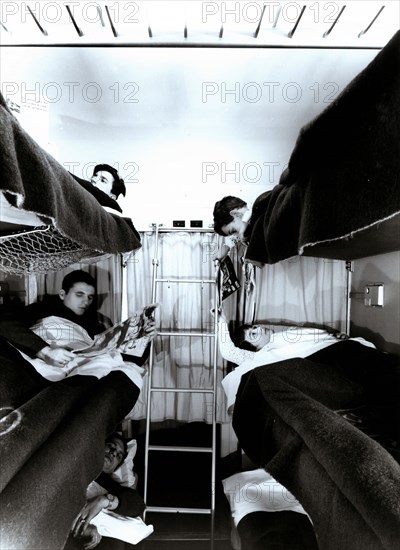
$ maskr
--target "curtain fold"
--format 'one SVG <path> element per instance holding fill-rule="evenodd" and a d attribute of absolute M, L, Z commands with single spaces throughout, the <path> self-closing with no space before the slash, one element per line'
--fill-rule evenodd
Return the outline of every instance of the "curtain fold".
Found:
<path fill-rule="evenodd" d="M 214 318 L 210 311 L 215 305 L 215 268 L 213 257 L 220 243 L 220 237 L 214 233 L 180 232 L 159 233 L 157 257 L 155 247 L 155 233 L 150 232 L 142 234 L 142 247 L 127 263 L 128 313 L 132 314 L 152 301 L 153 275 L 154 264 L 158 263 L 157 278 L 165 280 L 156 284 L 155 300 L 161 304 L 156 314 L 158 332 L 189 332 L 202 333 L 201 336 L 160 335 L 154 340 L 153 386 L 171 388 L 212 389 L 213 377 L 214 323 Z M 160 393 L 152 400 L 151 419 L 155 422 L 171 419 L 182 421 L 212 421 L 213 405 L 212 394 L 188 393 Z M 217 418 L 219 422 L 227 421 L 224 403 L 225 397 L 220 383 L 225 373 L 224 362 L 217 353 Z M 133 419 L 143 419 L 146 414 L 147 376 L 144 388 L 132 414 Z"/>
<path fill-rule="evenodd" d="M 347 282 L 346 261 L 298 256 L 272 265 L 265 265 L 257 274 L 256 305 L 256 320 L 287 321 L 294 324 L 309 322 L 327 326 L 341 331 L 345 330 L 345 323 L 347 291 Z"/>

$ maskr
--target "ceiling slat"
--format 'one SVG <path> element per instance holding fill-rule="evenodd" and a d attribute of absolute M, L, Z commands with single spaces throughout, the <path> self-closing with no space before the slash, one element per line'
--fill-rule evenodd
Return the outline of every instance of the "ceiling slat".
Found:
<path fill-rule="evenodd" d="M 293 36 L 306 9 L 306 5 L 304 5 L 301 10 L 300 14 L 292 30 L 288 33 L 288 37 L 291 38 L 293 38 Z"/>
<path fill-rule="evenodd" d="M 337 17 L 331 26 L 323 35 L 324 38 L 328 36 L 331 32 L 337 23 L 339 19 L 344 11 L 346 7 L 347 6 L 343 6 L 340 11 Z"/>
<path fill-rule="evenodd" d="M 2 0 L 0 4 L 1 43 L 5 45 L 83 45 L 161 46 L 246 47 L 302 47 L 379 48 L 384 46 L 399 28 L 400 3 L 395 0 L 358 0 L 354 2 L 337 2 L 305 0 L 298 2 L 283 0 L 269 3 L 261 0 L 250 2 L 203 2 L 199 0 L 160 1 L 156 0 L 119 1 L 111 4 L 108 0 L 69 2 L 55 0 L 50 3 L 28 1 L 21 4 L 11 0 Z"/>
<path fill-rule="evenodd" d="M 70 17 L 72 23 L 79 37 L 81 37 L 83 36 L 83 32 L 82 31 L 78 26 L 76 22 L 71 9 L 69 5 L 66 5 L 66 8 Z"/>
<path fill-rule="evenodd" d="M 358 35 L 358 37 L 360 37 L 367 33 L 368 31 L 376 20 L 383 10 L 385 6 L 382 6 L 376 15 L 370 23 L 366 28 L 365 30 L 361 31 Z"/>

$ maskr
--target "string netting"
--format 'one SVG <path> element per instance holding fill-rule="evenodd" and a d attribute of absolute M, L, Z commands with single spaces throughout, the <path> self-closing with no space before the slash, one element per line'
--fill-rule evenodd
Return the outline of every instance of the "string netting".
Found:
<path fill-rule="evenodd" d="M 10 274 L 23 275 L 33 273 L 44 273 L 50 271 L 58 271 L 74 263 L 79 262 L 88 257 L 102 256 L 103 252 L 84 247 L 62 235 L 52 226 L 42 226 L 33 228 L 28 231 L 20 232 L 0 237 L 0 270 Z"/>

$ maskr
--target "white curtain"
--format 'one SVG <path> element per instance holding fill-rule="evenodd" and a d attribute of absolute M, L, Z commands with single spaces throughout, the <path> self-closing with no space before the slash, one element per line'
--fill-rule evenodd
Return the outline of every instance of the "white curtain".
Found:
<path fill-rule="evenodd" d="M 142 235 L 142 247 L 127 261 L 126 268 L 128 295 L 128 313 L 132 314 L 136 311 L 152 301 L 153 269 L 158 262 L 157 278 L 166 280 L 155 284 L 155 300 L 161 304 L 156 315 L 158 332 L 202 332 L 204 336 L 158 336 L 154 342 L 154 358 L 152 386 L 172 388 L 212 389 L 213 379 L 213 362 L 214 338 L 206 335 L 214 332 L 214 318 L 210 312 L 215 300 L 215 268 L 212 255 L 221 239 L 214 233 L 183 232 L 159 233 L 157 257 L 155 247 L 155 233 L 146 233 Z M 212 394 L 200 394 L 190 393 L 155 393 L 152 402 L 151 419 L 155 422 L 171 419 L 182 421 L 200 421 L 211 422 L 213 410 Z M 221 357 L 217 354 L 217 417 L 219 422 L 227 421 L 224 403 L 224 396 L 220 382 L 225 373 Z M 132 414 L 132 418 L 139 419 L 146 416 L 147 377 L 144 388 Z"/>
<path fill-rule="evenodd" d="M 255 320 L 283 321 L 295 324 L 309 322 L 327 326 L 341 331 L 345 330 L 347 272 L 345 262 L 340 260 L 333 260 L 321 258 L 301 257 L 300 256 L 276 264 L 264 266 L 256 275 L 255 312 Z"/>

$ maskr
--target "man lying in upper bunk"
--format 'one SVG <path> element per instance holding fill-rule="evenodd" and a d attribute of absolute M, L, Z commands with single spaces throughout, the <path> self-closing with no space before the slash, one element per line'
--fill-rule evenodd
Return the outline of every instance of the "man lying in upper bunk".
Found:
<path fill-rule="evenodd" d="M 120 176 L 117 169 L 108 164 L 99 164 L 94 167 L 93 174 L 90 181 L 81 178 L 70 172 L 71 176 L 83 187 L 93 195 L 103 207 L 107 209 L 109 208 L 112 213 L 118 212 L 122 213 L 122 210 L 117 201 L 120 196 L 126 196 L 126 187 L 124 181 Z"/>
<path fill-rule="evenodd" d="M 246 243 L 244 236 L 251 214 L 246 202 L 239 197 L 231 196 L 226 196 L 215 203 L 213 213 L 214 227 L 214 231 L 225 238 L 220 250 L 216 254 L 215 259 L 222 260 L 230 251 L 230 250 L 240 242 Z"/>
<path fill-rule="evenodd" d="M 225 237 L 225 243 L 218 255 L 222 258 L 229 253 L 229 249 L 241 242 L 246 246 L 245 261 L 258 267 L 293 257 L 298 255 L 300 248 L 299 244 L 300 232 L 302 228 L 302 192 L 300 188 L 279 183 L 270 190 L 264 192 L 257 197 L 252 206 L 251 211 L 245 201 L 237 197 L 227 196 L 215 203 L 213 214 L 215 232 Z M 282 175 L 280 181 L 284 182 L 286 171 Z"/>
<path fill-rule="evenodd" d="M 343 339 L 348 339 L 346 334 L 339 332 L 332 332 L 322 329 L 299 326 L 284 326 L 274 329 L 264 324 L 242 325 L 237 332 L 234 338 L 236 343 L 232 340 L 225 315 L 220 310 L 218 321 L 218 336 L 219 348 L 223 358 L 238 366 L 221 381 L 227 397 L 227 403 L 228 411 L 232 411 L 242 375 L 257 367 L 293 358 L 305 358 Z M 362 338 L 351 338 L 369 347 L 376 347 Z"/>
<path fill-rule="evenodd" d="M 70 172 L 71 176 L 87 191 L 96 198 L 103 208 L 112 214 L 122 215 L 122 209 L 117 200 L 121 195 L 125 197 L 126 193 L 125 183 L 119 174 L 117 169 L 107 164 L 97 164 L 93 170 L 93 174 L 89 181 L 81 178 Z M 129 223 L 129 218 L 123 218 Z"/>
<path fill-rule="evenodd" d="M 122 216 L 125 221 L 140 241 L 140 236 L 136 230 L 131 219 L 127 217 L 123 216 L 123 211 L 117 200 L 121 195 L 125 197 L 126 193 L 126 187 L 124 181 L 120 176 L 117 170 L 108 164 L 100 164 L 95 166 L 90 182 L 79 177 L 70 172 L 70 175 L 85 189 L 95 197 L 105 210 L 114 215 Z"/>
<path fill-rule="evenodd" d="M 63 280 L 61 289 L 55 300 L 49 300 L 27 306 L 18 314 L 14 311 L 3 314 L 0 323 L 0 334 L 19 350 L 23 357 L 32 364 L 41 375 L 51 381 L 56 381 L 73 374 L 93 375 L 99 378 L 105 376 L 114 369 L 124 371 L 140 390 L 144 373 L 142 366 L 146 360 L 149 352 L 149 344 L 156 334 L 153 316 L 141 316 L 141 337 L 145 345 L 139 355 L 127 355 L 121 352 L 120 345 L 138 337 L 138 320 L 127 320 L 122 324 L 110 328 L 111 321 L 103 318 L 100 323 L 98 313 L 94 307 L 96 292 L 96 282 L 86 271 L 76 270 L 66 275 Z M 96 346 L 93 345 L 97 336 L 99 341 Z"/>
<path fill-rule="evenodd" d="M 125 197 L 126 193 L 126 188 L 123 179 L 119 175 L 117 170 L 108 164 L 100 164 L 95 166 L 91 180 L 92 184 L 100 189 L 116 201 L 121 194 Z"/>

